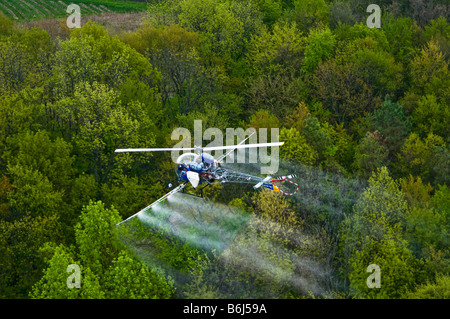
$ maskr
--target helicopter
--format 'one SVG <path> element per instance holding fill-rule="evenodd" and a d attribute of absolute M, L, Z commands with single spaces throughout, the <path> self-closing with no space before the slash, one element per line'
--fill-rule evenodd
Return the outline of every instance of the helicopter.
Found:
<path fill-rule="evenodd" d="M 284 142 L 280 142 L 249 144 L 244 144 L 255 132 L 253 133 L 236 145 L 205 147 L 196 146 L 193 148 L 144 148 L 116 149 L 115 153 L 136 152 L 175 151 L 194 151 L 195 153 L 188 152 L 181 155 L 177 158 L 175 172 L 181 184 L 142 210 L 117 224 L 119 225 L 150 209 L 176 193 L 184 191 L 185 187 L 190 185 L 195 189 L 201 184 L 205 185 L 202 189 L 210 185 L 217 183 L 236 183 L 253 184 L 254 190 L 263 187 L 275 191 L 280 192 L 285 195 L 293 195 L 298 191 L 299 185 L 291 180 L 297 176 L 295 174 L 273 178 L 270 176 L 263 178 L 221 167 L 223 160 L 237 149 L 250 148 L 283 146 Z M 283 181 L 289 182 L 296 187 L 295 191 L 291 193 L 287 193 L 274 184 Z M 208 153 L 217 150 L 227 150 L 229 151 L 217 158 Z M 170 182 L 169 189 L 173 186 Z"/>

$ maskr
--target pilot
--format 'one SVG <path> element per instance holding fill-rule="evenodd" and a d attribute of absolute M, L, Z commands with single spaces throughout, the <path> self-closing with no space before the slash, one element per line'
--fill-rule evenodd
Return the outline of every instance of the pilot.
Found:
<path fill-rule="evenodd" d="M 190 170 L 195 172 L 200 173 L 203 171 L 203 163 L 194 162 L 190 162 L 189 164 L 189 168 Z"/>
<path fill-rule="evenodd" d="M 183 179 L 188 179 L 185 176 L 188 169 L 187 165 L 183 163 L 179 165 L 178 164 L 177 170 L 177 174 L 179 178 L 178 180 L 181 181 Z"/>

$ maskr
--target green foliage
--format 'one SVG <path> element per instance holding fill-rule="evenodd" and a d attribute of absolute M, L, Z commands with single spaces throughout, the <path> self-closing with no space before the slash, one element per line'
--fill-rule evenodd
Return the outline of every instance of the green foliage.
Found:
<path fill-rule="evenodd" d="M 271 26 L 278 20 L 279 20 L 283 13 L 283 1 L 279 0 L 255 0 L 255 2 L 258 7 L 263 14 L 263 22 L 270 27 Z"/>
<path fill-rule="evenodd" d="M 84 23 L 82 28 L 68 30 L 63 19 L 56 25 L 51 20 L 15 23 L 20 20 L 67 16 L 60 3 L 2 1 L 0 16 L 0 260 L 0 297 L 5 298 L 319 298 L 341 297 L 372 298 L 448 298 L 450 182 L 449 117 L 449 28 L 442 1 L 382 2 L 382 29 L 366 27 L 368 1 L 265 0 L 168 0 L 151 2 L 99 0 L 73 1 L 82 4 L 83 17 L 108 9 L 123 12 L 148 9 L 141 27 L 117 35 L 117 21 L 95 17 L 102 24 Z M 251 185 L 218 185 L 202 190 L 206 200 L 192 208 L 163 205 L 164 214 L 153 215 L 151 227 L 137 218 L 117 227 L 118 222 L 134 214 L 165 193 L 168 181 L 174 182 L 173 164 L 164 153 L 115 154 L 115 148 L 171 147 L 170 133 L 176 126 L 192 129 L 194 120 L 202 120 L 204 128 L 252 127 L 262 129 L 278 128 L 283 145 L 280 149 L 279 175 L 297 174 L 299 193 L 287 198 L 266 189 L 252 191 Z M 367 289 L 367 266 L 376 262 L 381 268 L 381 289 Z M 80 265 L 82 282 L 80 290 L 67 288 L 68 264 Z M 255 166 L 246 166 L 243 171 L 250 172 Z M 283 190 L 286 183 L 276 182 Z"/>
<path fill-rule="evenodd" d="M 355 143 L 352 139 L 352 137 L 343 126 L 343 123 L 339 124 L 332 128 L 329 124 L 324 128 L 328 131 L 328 135 L 331 137 L 333 145 L 337 148 L 335 152 L 334 157 L 340 165 L 341 165 L 349 171 L 353 161 L 355 154 Z"/>
<path fill-rule="evenodd" d="M 254 33 L 258 29 L 262 19 L 260 14 L 251 2 L 225 1 L 217 1 L 209 0 L 205 1 L 193 0 L 184 0 L 179 3 L 179 8 L 180 12 L 178 16 L 180 26 L 192 31 L 198 32 L 204 42 L 203 47 L 207 54 L 220 57 L 228 56 L 239 57 L 245 52 L 246 44 L 249 39 L 249 35 Z"/>
<path fill-rule="evenodd" d="M 13 33 L 14 29 L 14 22 L 10 19 L 8 19 L 1 11 L 0 13 L 0 35 L 5 37 L 10 35 Z"/>
<path fill-rule="evenodd" d="M 363 247 L 362 251 L 356 251 L 354 256 L 349 259 L 353 270 L 349 275 L 350 284 L 350 288 L 356 298 L 380 299 L 399 298 L 414 286 L 415 286 L 420 269 L 421 264 L 405 246 L 405 241 L 399 241 L 390 237 L 379 240 L 372 240 Z M 366 269 L 369 264 L 375 264 L 380 267 L 381 275 L 381 288 L 368 288 L 366 281 L 369 274 Z"/>
<path fill-rule="evenodd" d="M 408 299 L 450 299 L 450 277 L 447 275 L 439 275 L 436 279 L 436 281 L 425 284 L 420 285 L 415 291 L 408 292 L 402 297 Z"/>
<path fill-rule="evenodd" d="M 283 127 L 280 131 L 280 141 L 285 142 L 280 152 L 281 157 L 285 158 L 285 159 L 297 161 L 301 163 L 308 164 L 312 164 L 316 163 L 318 156 L 317 152 L 307 143 L 306 139 L 297 129 L 293 128 L 288 129 Z"/>
<path fill-rule="evenodd" d="M 68 224 L 74 225 L 77 223 L 77 219 L 79 214 L 84 206 L 88 204 L 91 200 L 95 200 L 97 198 L 98 186 L 93 175 L 83 173 L 72 180 L 69 193 L 70 203 L 72 208 L 75 213 L 72 214 L 71 222 Z"/>
<path fill-rule="evenodd" d="M 445 17 L 441 16 L 439 18 L 431 20 L 429 24 L 425 26 L 423 32 L 422 36 L 424 41 L 429 41 L 433 39 L 438 42 L 439 47 L 444 55 L 444 56 L 448 57 L 450 52 L 450 25 Z"/>
<path fill-rule="evenodd" d="M 389 44 L 389 51 L 395 58 L 395 59 L 403 64 L 407 64 L 416 50 L 414 47 L 414 41 L 415 33 L 413 25 L 413 19 L 406 17 L 402 18 L 397 18 L 392 20 L 385 26 L 385 30 L 386 38 Z"/>
<path fill-rule="evenodd" d="M 432 38 L 427 44 L 413 60 L 411 63 L 411 75 L 412 81 L 411 85 L 413 90 L 422 96 L 434 94 L 443 103 L 448 103 L 449 96 L 450 76 L 448 70 L 448 63 L 440 50 L 439 44 Z"/>
<path fill-rule="evenodd" d="M 109 36 L 104 28 L 94 23 L 87 23 L 84 27 L 73 31 L 70 39 L 60 43 L 61 49 L 56 52 L 53 70 L 55 86 L 55 94 L 71 95 L 75 90 L 75 86 L 81 82 L 86 82 L 90 84 L 97 82 L 105 83 L 113 87 L 119 87 L 127 77 L 139 79 L 147 85 L 151 85 L 157 82 L 160 76 L 158 72 L 154 70 L 149 61 L 146 59 L 134 49 L 122 42 L 116 37 Z"/>
<path fill-rule="evenodd" d="M 84 208 L 80 217 L 80 221 L 75 227 L 75 236 L 79 252 L 79 257 L 81 262 L 89 267 L 95 274 L 102 275 L 110 264 L 114 258 L 118 257 L 119 249 L 119 242 L 115 225 L 121 221 L 118 211 L 114 208 L 110 209 L 105 208 L 104 204 L 100 201 L 96 203 L 92 202 Z"/>
<path fill-rule="evenodd" d="M 329 14 L 330 26 L 333 30 L 341 24 L 353 25 L 355 22 L 355 18 L 352 12 L 352 9 L 349 3 L 345 1 L 334 1 L 330 5 Z"/>
<path fill-rule="evenodd" d="M 447 218 L 450 217 L 450 197 L 448 196 L 450 193 L 450 188 L 446 185 L 440 185 L 438 189 L 436 190 L 434 195 L 431 200 L 435 208 L 440 212 L 444 214 Z"/>
<path fill-rule="evenodd" d="M 272 113 L 277 117 L 284 118 L 290 115 L 298 104 L 298 102 L 304 99 L 303 94 L 305 83 L 300 77 L 296 77 L 293 73 L 280 73 L 278 74 L 266 74 L 257 76 L 249 80 L 249 88 L 246 92 L 249 106 L 247 110 L 253 113 L 253 114 L 259 111 L 259 109 L 265 109 Z"/>
<path fill-rule="evenodd" d="M 101 289 L 99 277 L 92 273 L 89 268 L 80 267 L 81 288 L 69 288 L 67 283 L 69 274 L 67 271 L 68 266 L 74 264 L 79 265 L 63 245 L 56 247 L 53 255 L 49 261 L 49 265 L 40 281 L 35 284 L 30 294 L 30 297 L 36 299 L 100 299 L 105 297 L 105 293 Z"/>
<path fill-rule="evenodd" d="M 248 126 L 256 129 L 265 128 L 270 132 L 272 128 L 278 128 L 280 125 L 279 119 L 268 111 L 264 110 L 260 110 L 257 112 L 250 118 Z"/>
<path fill-rule="evenodd" d="M 273 236 L 274 241 L 287 245 L 295 243 L 295 236 L 302 223 L 297 216 L 295 212 L 291 210 L 287 201 L 281 194 L 276 192 L 265 191 L 257 194 L 253 197 L 253 212 L 258 218 L 251 223 L 250 227 L 253 228 L 259 232 L 265 233 L 269 236 Z"/>
<path fill-rule="evenodd" d="M 39 131 L 35 133 L 28 131 L 23 134 L 13 136 L 8 140 L 8 144 L 18 148 L 17 152 L 11 152 L 10 156 L 8 160 L 11 165 L 19 165 L 33 169 L 38 171 L 48 178 L 49 180 L 56 188 L 67 187 L 72 174 L 72 165 L 74 158 L 71 154 L 72 149 L 71 145 L 60 138 L 56 138 L 53 142 L 50 138 L 50 134 L 46 131 Z"/>
<path fill-rule="evenodd" d="M 165 277 L 154 270 L 149 268 L 142 262 L 129 257 L 126 253 L 120 253 L 117 258 L 112 261 L 112 265 L 105 274 L 107 279 L 104 288 L 106 291 L 106 298 L 113 299 L 166 299 L 170 298 L 174 291 L 172 282 L 166 282 Z"/>
<path fill-rule="evenodd" d="M 339 246 L 341 262 L 340 270 L 343 276 L 349 279 L 350 287 L 357 296 L 372 298 L 398 298 L 401 291 L 405 291 L 414 285 L 418 274 L 420 262 L 415 258 L 407 247 L 407 242 L 402 236 L 401 229 L 404 224 L 409 212 L 409 208 L 404 193 L 400 191 L 398 183 L 390 177 L 386 167 L 382 167 L 369 178 L 369 184 L 353 208 L 354 213 L 346 217 L 341 226 L 341 238 Z M 382 270 L 386 268 L 386 276 L 383 271 L 382 290 L 368 289 L 365 280 L 368 276 L 366 270 L 367 266 L 373 263 L 379 265 Z"/>
<path fill-rule="evenodd" d="M 450 120 L 450 109 L 443 104 L 444 103 L 439 103 L 435 95 L 425 95 L 417 102 L 417 106 L 414 110 L 412 114 L 414 124 L 419 132 L 421 132 L 424 136 L 430 133 L 433 133 L 442 137 L 449 136 L 450 130 L 447 124 Z"/>
<path fill-rule="evenodd" d="M 402 105 L 392 102 L 388 96 L 386 96 L 385 101 L 381 106 L 381 108 L 375 110 L 370 118 L 370 121 L 374 129 L 381 134 L 385 141 L 384 143 L 390 154 L 390 158 L 394 158 L 394 156 L 400 149 L 404 141 L 411 131 L 411 120 L 404 115 Z"/>
<path fill-rule="evenodd" d="M 44 271 L 42 278 L 34 285 L 30 294 L 31 298 L 67 299 L 114 298 L 170 298 L 174 291 L 172 280 L 166 281 L 164 274 L 150 268 L 142 262 L 137 260 L 128 252 L 122 249 L 118 235 L 116 225 L 121 219 L 118 213 L 114 208 L 106 209 L 101 201 L 95 203 L 91 201 L 89 205 L 84 208 L 80 217 L 80 222 L 75 226 L 76 248 L 76 254 L 71 246 L 70 250 L 62 245 L 55 247 L 47 244 L 42 250 L 43 255 L 50 254 L 48 258 L 48 266 Z M 80 267 L 81 288 L 70 288 L 67 283 L 69 278 L 67 267 L 74 264 Z"/>
<path fill-rule="evenodd" d="M 355 154 L 353 166 L 356 172 L 362 176 L 367 178 L 371 176 L 372 172 L 376 171 L 376 169 L 388 164 L 388 158 L 389 152 L 384 143 L 383 137 L 381 135 L 378 131 L 372 132 L 367 132 L 366 136 L 360 140 L 355 150 Z"/>
<path fill-rule="evenodd" d="M 355 206 L 355 210 L 366 216 L 376 222 L 378 217 L 386 216 L 388 224 L 394 225 L 403 221 L 408 210 L 408 206 L 404 194 L 400 191 L 398 183 L 389 176 L 389 173 L 386 167 L 382 167 L 372 174 L 372 175 L 369 179 L 369 186 L 361 196 L 359 201 Z"/>
<path fill-rule="evenodd" d="M 415 207 L 411 212 L 406 221 L 406 235 L 409 242 L 418 255 L 424 255 L 424 249 L 433 246 L 434 249 L 441 250 L 447 249 L 449 243 L 448 236 L 448 227 L 449 223 L 444 215 L 430 208 L 421 208 Z"/>
<path fill-rule="evenodd" d="M 313 90 L 312 96 L 318 101 L 322 103 L 324 108 L 331 111 L 332 119 L 338 123 L 348 123 L 357 118 L 366 115 L 379 107 L 382 102 L 380 97 L 389 94 L 394 93 L 400 88 L 402 69 L 401 65 L 396 64 L 393 57 L 386 52 L 373 47 L 373 41 L 369 38 L 363 41 L 364 46 L 349 45 L 338 55 L 334 59 L 330 59 L 324 63 L 319 64 L 311 79 L 311 90 Z"/>
<path fill-rule="evenodd" d="M 385 50 L 389 47 L 389 43 L 384 32 L 377 28 L 369 28 L 363 23 L 362 22 L 352 25 L 340 25 L 335 31 L 338 41 L 344 41 L 348 45 L 360 42 L 360 43 L 369 38 L 376 43 L 376 46 L 380 49 Z"/>
<path fill-rule="evenodd" d="M 116 207 L 119 212 L 125 216 L 130 216 L 145 206 L 146 201 L 145 201 L 148 196 L 147 191 L 148 185 L 144 185 L 139 181 L 137 177 L 129 177 L 125 175 L 122 175 L 110 185 L 106 184 L 102 184 L 102 190 L 103 202 L 110 206 Z"/>
<path fill-rule="evenodd" d="M 306 119 L 305 124 L 306 124 L 303 130 L 304 135 L 309 143 L 314 149 L 318 155 L 318 160 L 320 163 L 331 164 L 329 161 L 335 154 L 337 150 L 337 147 L 333 145 L 333 142 L 329 132 L 331 133 L 331 128 L 327 129 L 321 125 L 316 117 L 311 116 Z"/>
<path fill-rule="evenodd" d="M 32 66 L 30 57 L 24 46 L 22 44 L 13 42 L 8 39 L 5 41 L 0 41 L 0 92 L 10 92 L 19 91 L 27 81 L 28 77 L 28 71 Z"/>
<path fill-rule="evenodd" d="M 400 179 L 401 186 L 403 191 L 404 191 L 409 203 L 412 207 L 417 206 L 425 207 L 428 206 L 430 200 L 432 188 L 430 184 L 424 185 L 421 178 L 417 176 L 417 181 L 411 174 L 408 178 L 404 178 Z"/>
<path fill-rule="evenodd" d="M 44 266 L 44 261 L 42 257 L 39 253 L 39 249 L 47 242 L 60 243 L 63 239 L 63 235 L 61 231 L 61 225 L 55 215 L 51 216 L 44 216 L 32 217 L 31 214 L 26 214 L 21 219 L 17 219 L 11 222 L 3 220 L 0 221 L 0 263 L 2 266 L 2 270 L 0 274 L 0 296 L 3 298 L 24 298 L 30 290 L 33 284 L 41 277 Z"/>
<path fill-rule="evenodd" d="M 327 4 L 324 0 L 294 0 L 292 1 L 294 8 L 292 15 L 293 20 L 298 23 L 300 30 L 307 30 L 314 27 L 327 26 L 329 19 L 329 8 Z"/>
<path fill-rule="evenodd" d="M 417 133 L 411 133 L 409 137 L 405 141 L 398 156 L 399 158 L 399 169 L 405 174 L 406 172 L 415 176 L 420 176 L 425 181 L 431 181 L 431 177 L 433 176 L 434 166 L 433 159 L 436 158 L 436 153 L 441 149 L 445 150 L 445 143 L 440 136 L 429 133 L 425 139 L 421 139 Z M 445 159 L 445 157 L 438 156 L 437 159 L 441 158 Z M 445 170 L 443 173 L 445 177 Z"/>
<path fill-rule="evenodd" d="M 249 44 L 248 55 L 249 62 L 256 74 L 265 73 L 271 73 L 286 72 L 291 70 L 295 70 L 301 66 L 305 44 L 305 39 L 299 31 L 295 23 L 287 24 L 282 24 L 278 23 L 274 25 L 272 30 L 263 29 L 261 34 L 254 34 Z"/>
<path fill-rule="evenodd" d="M 317 67 L 320 62 L 326 60 L 331 54 L 335 44 L 335 37 L 329 29 L 317 29 L 313 30 L 310 30 L 307 40 L 307 44 L 305 48 L 305 57 L 303 63 L 303 69 L 305 73 L 309 74 L 315 71 Z"/>
<path fill-rule="evenodd" d="M 79 164 L 87 168 L 87 171 L 95 176 L 97 182 L 104 182 L 120 173 L 125 168 L 130 168 L 130 157 L 126 156 L 116 157 L 113 152 L 116 148 L 121 148 L 126 145 L 137 147 L 143 143 L 150 145 L 154 143 L 156 130 L 150 118 L 150 114 L 146 113 L 142 104 L 138 102 L 132 102 L 126 109 L 121 105 L 117 92 L 106 85 L 95 82 L 91 85 L 85 81 L 76 85 L 73 97 L 61 99 L 54 105 L 47 107 L 53 111 L 53 116 L 63 134 L 68 135 L 73 135 L 72 140 L 75 145 L 75 149 L 79 155 Z M 63 105 L 72 105 L 69 109 Z"/>
<path fill-rule="evenodd" d="M 30 213 L 34 216 L 48 216 L 59 213 L 62 208 L 63 200 L 63 193 L 55 188 L 48 178 L 37 170 L 18 164 L 17 165 L 8 165 L 8 173 L 12 176 L 13 190 L 9 191 L 7 195 L 12 213 L 16 215 L 22 216 L 27 213 Z"/>

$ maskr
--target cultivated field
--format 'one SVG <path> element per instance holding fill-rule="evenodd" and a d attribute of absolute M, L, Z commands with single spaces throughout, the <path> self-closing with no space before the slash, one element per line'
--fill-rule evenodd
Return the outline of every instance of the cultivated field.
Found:
<path fill-rule="evenodd" d="M 141 11 L 145 11 L 147 7 L 145 2 L 124 1 L 104 0 L 0 0 L 0 11 L 9 18 L 16 20 L 34 20 L 67 16 L 66 10 L 69 4 L 74 3 L 80 6 L 82 15 L 96 15 L 115 12 L 128 13 Z"/>

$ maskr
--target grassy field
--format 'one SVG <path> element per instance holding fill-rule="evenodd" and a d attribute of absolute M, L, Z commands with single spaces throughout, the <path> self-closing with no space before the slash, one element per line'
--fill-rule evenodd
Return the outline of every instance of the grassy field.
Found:
<path fill-rule="evenodd" d="M 81 9 L 81 15 L 96 15 L 108 13 L 130 13 L 144 11 L 146 10 L 147 6 L 146 2 L 107 0 L 0 0 L 0 11 L 9 18 L 20 21 L 35 20 L 63 17 L 67 16 L 66 10 L 69 4 L 74 3 L 79 5 Z"/>

